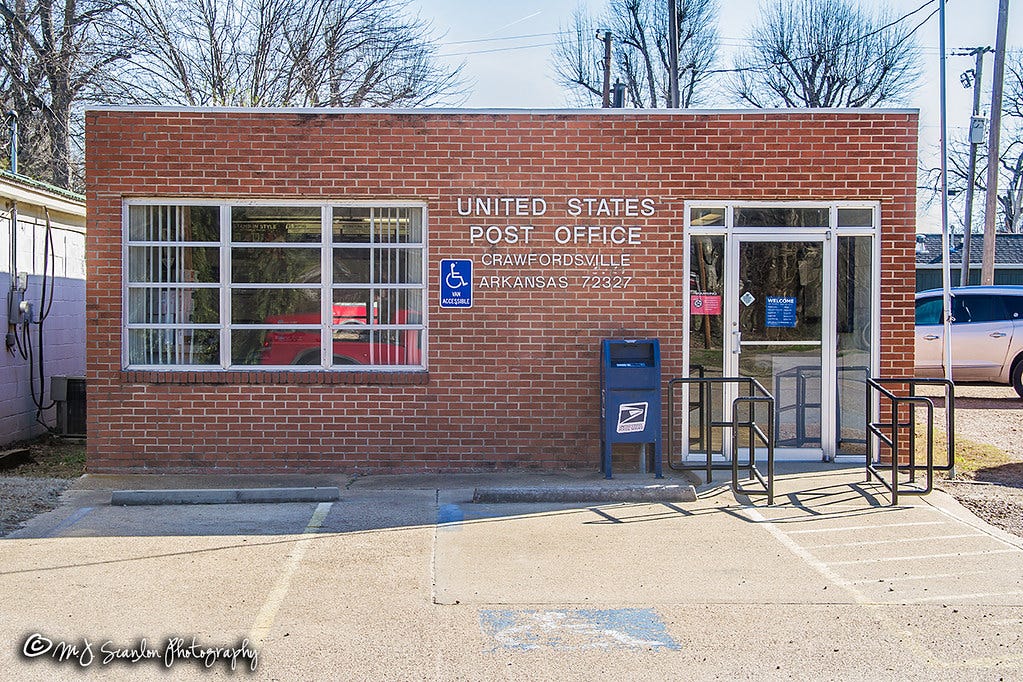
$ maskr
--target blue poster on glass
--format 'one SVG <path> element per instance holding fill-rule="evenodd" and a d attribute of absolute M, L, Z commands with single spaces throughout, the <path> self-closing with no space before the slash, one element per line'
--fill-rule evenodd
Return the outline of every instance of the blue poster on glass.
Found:
<path fill-rule="evenodd" d="M 766 299 L 765 311 L 766 317 L 765 327 L 785 327 L 792 328 L 796 326 L 797 297 L 768 296 Z"/>

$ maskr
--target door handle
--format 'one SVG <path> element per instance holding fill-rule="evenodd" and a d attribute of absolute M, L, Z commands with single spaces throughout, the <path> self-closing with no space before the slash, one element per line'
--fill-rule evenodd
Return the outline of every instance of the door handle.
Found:
<path fill-rule="evenodd" d="M 926 340 L 936 340 L 940 338 L 940 336 L 931 334 L 928 334 L 923 337 Z"/>
<path fill-rule="evenodd" d="M 740 354 L 741 336 L 741 331 L 733 331 L 734 344 L 732 350 L 733 354 Z"/>
<path fill-rule="evenodd" d="M 989 334 L 990 337 L 995 338 L 1001 338 L 1006 336 L 1006 333 L 1000 332 L 1001 331 L 997 331 Z"/>

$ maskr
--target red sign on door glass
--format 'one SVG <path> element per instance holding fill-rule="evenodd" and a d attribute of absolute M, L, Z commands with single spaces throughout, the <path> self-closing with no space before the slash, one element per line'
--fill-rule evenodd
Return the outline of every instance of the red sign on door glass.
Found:
<path fill-rule="evenodd" d="M 695 315 L 721 315 L 721 296 L 717 294 L 693 293 L 691 297 L 690 314 Z"/>

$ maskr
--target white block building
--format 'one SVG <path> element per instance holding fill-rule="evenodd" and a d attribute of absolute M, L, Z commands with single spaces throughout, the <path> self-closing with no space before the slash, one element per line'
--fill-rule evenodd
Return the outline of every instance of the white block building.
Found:
<path fill-rule="evenodd" d="M 39 398 L 44 409 L 39 416 L 52 428 L 57 418 L 50 399 L 50 379 L 54 376 L 85 376 L 85 197 L 6 171 L 0 171 L 0 337 L 3 341 L 0 351 L 0 446 L 32 437 L 46 430 L 37 420 Z M 48 311 L 42 327 L 42 382 L 39 361 L 39 318 Z M 27 302 L 31 317 L 18 311 L 21 300 Z M 42 300 L 45 275 L 47 292 L 46 301 Z M 25 345 L 26 330 L 32 348 Z M 51 247 L 47 249 L 48 230 Z"/>

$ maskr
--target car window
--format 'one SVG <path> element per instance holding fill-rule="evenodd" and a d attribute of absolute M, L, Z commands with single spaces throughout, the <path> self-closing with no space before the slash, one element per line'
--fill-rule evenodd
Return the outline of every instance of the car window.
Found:
<path fill-rule="evenodd" d="M 953 301 L 953 320 L 954 324 L 978 323 L 1000 321 L 1008 319 L 1004 305 L 1000 296 L 988 295 L 957 295 Z"/>
<path fill-rule="evenodd" d="M 943 303 L 941 298 L 924 298 L 916 300 L 915 319 L 915 325 L 937 325 L 941 323 L 941 316 Z"/>
<path fill-rule="evenodd" d="M 1018 320 L 1023 318 L 1023 295 L 1007 295 L 1003 297 L 1003 304 L 1005 305 L 1009 319 Z"/>

